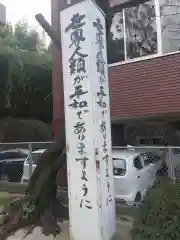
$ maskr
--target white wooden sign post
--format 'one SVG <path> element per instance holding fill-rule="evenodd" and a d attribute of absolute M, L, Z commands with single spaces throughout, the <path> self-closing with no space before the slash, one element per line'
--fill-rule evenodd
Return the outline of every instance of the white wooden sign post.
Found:
<path fill-rule="evenodd" d="M 109 100 L 108 71 L 106 45 L 106 37 L 105 16 L 93 1 L 89 0 L 85 0 L 65 9 L 60 12 L 61 29 L 62 51 L 64 87 L 66 130 L 67 157 L 68 175 L 69 207 L 70 221 L 70 234 L 72 240 L 110 240 L 113 236 L 116 230 L 114 190 L 113 179 L 113 171 L 111 151 L 110 105 Z"/>

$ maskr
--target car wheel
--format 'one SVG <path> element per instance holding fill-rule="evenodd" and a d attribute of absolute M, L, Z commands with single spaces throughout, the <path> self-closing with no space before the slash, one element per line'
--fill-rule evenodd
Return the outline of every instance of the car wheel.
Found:
<path fill-rule="evenodd" d="M 159 176 L 159 171 L 157 171 L 156 174 L 156 179 L 153 185 L 155 186 L 155 185 L 159 184 L 159 180 L 160 174 Z"/>
<path fill-rule="evenodd" d="M 157 172 L 157 176 L 166 176 L 167 174 L 168 169 L 167 168 L 165 164 L 162 164 L 160 168 Z"/>
<path fill-rule="evenodd" d="M 134 207 L 139 207 L 141 200 L 141 194 L 139 191 L 136 195 L 134 203 Z"/>
<path fill-rule="evenodd" d="M 8 175 L 4 174 L 1 174 L 0 176 L 0 180 L 5 182 L 9 182 L 9 178 Z"/>

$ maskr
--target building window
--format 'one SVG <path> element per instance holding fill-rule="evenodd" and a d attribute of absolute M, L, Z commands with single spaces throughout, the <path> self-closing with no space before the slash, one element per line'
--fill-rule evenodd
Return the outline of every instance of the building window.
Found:
<path fill-rule="evenodd" d="M 161 139 L 163 138 L 159 137 L 139 137 L 139 143 L 137 144 L 142 145 L 160 145 L 161 143 Z"/>
<path fill-rule="evenodd" d="M 113 16 L 109 39 L 108 40 L 108 59 L 109 63 L 114 63 L 123 61 L 142 57 L 154 54 L 158 54 L 169 53 L 173 52 L 180 51 L 180 0 L 149 0 L 135 5 L 124 7 L 119 8 L 119 12 L 115 11 Z"/>
<path fill-rule="evenodd" d="M 154 0 L 150 0 L 150 1 L 139 4 L 137 6 L 133 6 L 125 8 L 123 8 L 121 12 L 116 13 L 113 17 L 111 28 L 111 39 L 114 43 L 114 46 L 111 44 L 111 51 L 109 51 L 110 57 L 110 62 L 113 62 L 126 60 L 157 53 L 157 33 L 155 11 L 155 7 Z M 113 55 L 115 51 L 112 51 L 113 47 L 116 48 L 116 59 L 110 56 Z"/>
<path fill-rule="evenodd" d="M 178 0 L 159 0 L 160 7 L 161 23 L 162 49 L 163 53 L 167 53 L 179 51 L 180 49 L 180 1 Z"/>
<path fill-rule="evenodd" d="M 132 59 L 137 57 L 146 56 L 148 55 L 157 53 L 157 38 L 156 21 L 155 14 L 154 1 L 148 1 L 137 6 L 131 7 L 124 9 L 125 18 L 126 40 L 126 44 L 127 54 L 126 59 Z"/>
<path fill-rule="evenodd" d="M 110 63 L 113 63 L 119 61 L 123 61 L 125 60 L 124 43 L 124 27 L 123 12 L 119 12 L 113 16 L 112 22 L 110 35 L 108 41 L 108 59 Z"/>

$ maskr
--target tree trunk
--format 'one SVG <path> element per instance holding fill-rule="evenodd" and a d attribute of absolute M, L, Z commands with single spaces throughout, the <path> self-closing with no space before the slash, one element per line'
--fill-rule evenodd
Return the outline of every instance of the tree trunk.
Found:
<path fill-rule="evenodd" d="M 44 152 L 39 159 L 38 163 L 32 175 L 31 179 L 25 192 L 25 196 L 21 199 L 15 200 L 5 207 L 3 213 L 4 215 L 1 220 L 0 229 L 0 239 L 4 240 L 16 230 L 23 227 L 31 226 L 33 230 L 33 226 L 38 224 L 42 226 L 43 230 L 47 235 L 51 234 L 56 235 L 60 230 L 57 223 L 58 219 L 67 218 L 67 212 L 63 205 L 59 204 L 56 198 L 56 192 L 57 188 L 56 183 L 56 175 L 59 170 L 63 167 L 66 162 L 65 147 L 65 125 L 63 124 L 62 130 L 58 137 L 57 136 L 56 142 L 51 145 L 48 150 Z"/>

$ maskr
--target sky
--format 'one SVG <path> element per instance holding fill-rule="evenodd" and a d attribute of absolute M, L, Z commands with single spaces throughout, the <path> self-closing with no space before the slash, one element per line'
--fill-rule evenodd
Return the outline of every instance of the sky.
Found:
<path fill-rule="evenodd" d="M 50 22 L 50 15 L 51 13 L 50 6 L 51 8 L 50 3 L 51 0 L 0 0 L 0 3 L 4 4 L 6 7 L 7 18 L 7 22 L 12 22 L 10 23 L 14 24 L 20 20 L 25 20 L 32 28 L 36 28 L 37 31 L 42 32 L 42 29 L 37 22 L 34 17 L 36 13 L 42 13 L 46 19 Z"/>

